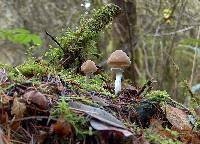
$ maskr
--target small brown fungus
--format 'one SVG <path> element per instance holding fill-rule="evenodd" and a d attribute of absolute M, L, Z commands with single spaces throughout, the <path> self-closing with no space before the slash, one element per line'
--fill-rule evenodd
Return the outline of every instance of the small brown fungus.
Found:
<path fill-rule="evenodd" d="M 86 75 L 86 82 L 88 82 L 90 77 L 94 74 L 93 73 L 97 71 L 97 68 L 94 62 L 90 60 L 87 60 L 87 61 L 83 63 L 81 67 L 81 71 Z"/>

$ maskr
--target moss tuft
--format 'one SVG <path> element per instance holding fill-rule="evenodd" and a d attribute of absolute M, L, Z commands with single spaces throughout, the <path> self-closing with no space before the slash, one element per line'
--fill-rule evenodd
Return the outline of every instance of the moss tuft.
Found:
<path fill-rule="evenodd" d="M 78 69 L 85 59 L 92 59 L 99 55 L 97 51 L 96 44 L 97 39 L 99 35 L 99 32 L 106 28 L 106 27 L 113 19 L 116 16 L 120 13 L 120 8 L 117 6 L 113 4 L 109 4 L 105 6 L 97 10 L 94 10 L 92 15 L 91 18 L 87 19 L 83 17 L 80 22 L 80 26 L 74 31 L 72 29 L 68 28 L 66 32 L 63 36 L 57 38 L 60 43 L 62 47 L 63 48 L 57 49 L 59 48 L 53 48 L 46 54 L 48 55 L 51 62 L 61 62 L 62 65 L 66 68 L 76 68 Z"/>
<path fill-rule="evenodd" d="M 34 59 L 30 59 L 28 60 L 23 64 L 18 66 L 17 68 L 21 74 L 27 77 L 30 77 L 38 75 L 43 75 L 47 73 L 48 69 L 47 63 L 44 61 L 38 61 Z"/>

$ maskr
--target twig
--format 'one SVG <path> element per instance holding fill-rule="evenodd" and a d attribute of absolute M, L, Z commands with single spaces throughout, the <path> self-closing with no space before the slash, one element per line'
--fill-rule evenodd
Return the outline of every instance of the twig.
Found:
<path fill-rule="evenodd" d="M 169 101 L 176 105 L 177 106 L 181 107 L 182 108 L 191 114 L 191 111 L 188 109 L 190 108 L 188 108 L 182 104 L 177 102 L 178 101 L 176 101 L 169 97 L 167 97 Z"/>
<path fill-rule="evenodd" d="M 192 71 L 190 79 L 190 87 L 192 87 L 193 77 L 194 77 L 194 73 L 196 66 L 197 52 L 198 42 L 196 42 L 195 49 L 195 51 L 193 59 Z M 200 34 L 200 27 L 199 25 L 197 36 L 197 40 L 199 40 Z"/>
<path fill-rule="evenodd" d="M 14 121 L 9 121 L 9 123 L 12 122 L 16 121 L 14 122 L 19 121 L 20 121 L 32 119 L 49 119 L 49 118 L 53 120 L 57 120 L 58 119 L 47 116 L 29 116 L 31 117 L 26 117 L 13 120 Z"/>
<path fill-rule="evenodd" d="M 177 31 L 181 23 L 181 18 L 182 20 L 183 15 L 187 2 L 187 0 L 183 1 L 182 2 L 181 7 L 177 21 L 177 23 L 175 29 Z M 172 38 L 171 41 L 171 42 L 168 52 L 169 55 L 172 56 L 173 60 L 174 58 L 174 53 L 175 51 L 174 46 L 177 34 L 175 33 Z M 173 96 L 176 96 L 177 94 L 177 72 L 175 72 L 175 76 L 171 76 L 174 78 L 174 82 L 172 92 L 173 92 Z M 167 71 L 167 70 L 171 70 L 170 67 L 170 66 L 169 64 L 165 71 L 165 74 L 169 73 Z M 167 62 L 164 64 L 168 64 L 170 60 L 169 59 L 168 57 L 165 62 Z"/>
<path fill-rule="evenodd" d="M 152 78 L 152 76 L 149 70 L 149 66 L 147 58 L 148 57 L 147 53 L 146 46 L 145 42 L 143 42 L 143 46 L 144 56 L 144 61 L 146 69 L 145 69 L 148 77 L 151 78 Z"/>
<path fill-rule="evenodd" d="M 175 35 L 175 34 L 184 32 L 194 28 L 196 26 L 192 26 L 182 29 L 172 32 L 168 33 L 164 33 L 160 34 L 156 33 L 152 36 L 156 37 L 167 36 L 171 35 Z"/>
<path fill-rule="evenodd" d="M 152 50 L 151 53 L 152 51 L 153 64 L 152 68 L 152 72 L 153 78 L 155 74 L 156 62 L 155 49 L 156 41 L 156 37 L 154 37 L 151 50 Z M 156 27 L 155 35 L 157 35 L 159 31 L 160 27 L 159 24 L 157 28 Z"/>
<path fill-rule="evenodd" d="M 25 142 L 21 142 L 16 140 L 11 140 L 9 141 L 17 144 L 27 144 Z"/>
<path fill-rule="evenodd" d="M 140 89 L 136 95 L 137 96 L 141 95 L 148 86 L 149 88 L 152 83 L 153 82 L 149 80 L 148 82 L 144 84 L 144 86 Z"/>
<path fill-rule="evenodd" d="M 58 41 L 50 34 L 45 30 L 45 33 L 58 45 L 64 52 L 64 49 Z"/>

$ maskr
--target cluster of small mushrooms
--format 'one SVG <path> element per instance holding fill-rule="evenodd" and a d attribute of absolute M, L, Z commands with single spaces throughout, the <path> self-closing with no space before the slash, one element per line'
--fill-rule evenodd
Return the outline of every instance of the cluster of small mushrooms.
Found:
<path fill-rule="evenodd" d="M 115 95 L 117 95 L 121 90 L 121 84 L 122 74 L 124 70 L 124 68 L 129 66 L 131 63 L 130 59 L 127 55 L 126 53 L 121 50 L 117 50 L 111 54 L 107 61 L 107 64 L 111 67 L 111 71 L 112 71 L 116 74 L 115 85 Z M 81 67 L 81 71 L 86 75 L 86 82 L 88 82 L 90 77 L 94 74 L 93 73 L 97 71 L 97 68 L 94 62 L 90 60 L 87 60 L 87 61 L 83 63 Z"/>

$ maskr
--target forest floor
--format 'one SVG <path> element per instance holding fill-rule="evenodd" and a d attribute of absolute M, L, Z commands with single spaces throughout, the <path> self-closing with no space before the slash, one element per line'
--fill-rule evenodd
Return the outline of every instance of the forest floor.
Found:
<path fill-rule="evenodd" d="M 200 144 L 200 134 L 199 115 L 193 109 L 189 109 L 177 102 L 171 99 L 167 92 L 158 90 L 156 91 L 152 90 L 151 81 L 136 89 L 135 87 L 126 81 L 124 81 L 123 88 L 119 95 L 114 96 L 114 86 L 113 81 L 110 76 L 102 71 L 97 73 L 89 82 L 85 82 L 85 75 L 77 74 L 69 70 L 56 70 L 47 66 L 45 62 L 41 61 L 35 61 L 31 64 L 27 63 L 14 68 L 6 65 L 2 65 L 0 71 L 0 144 L 51 144 L 66 144 L 70 143 L 89 144 L 141 144 L 156 143 L 164 144 L 185 143 Z"/>

